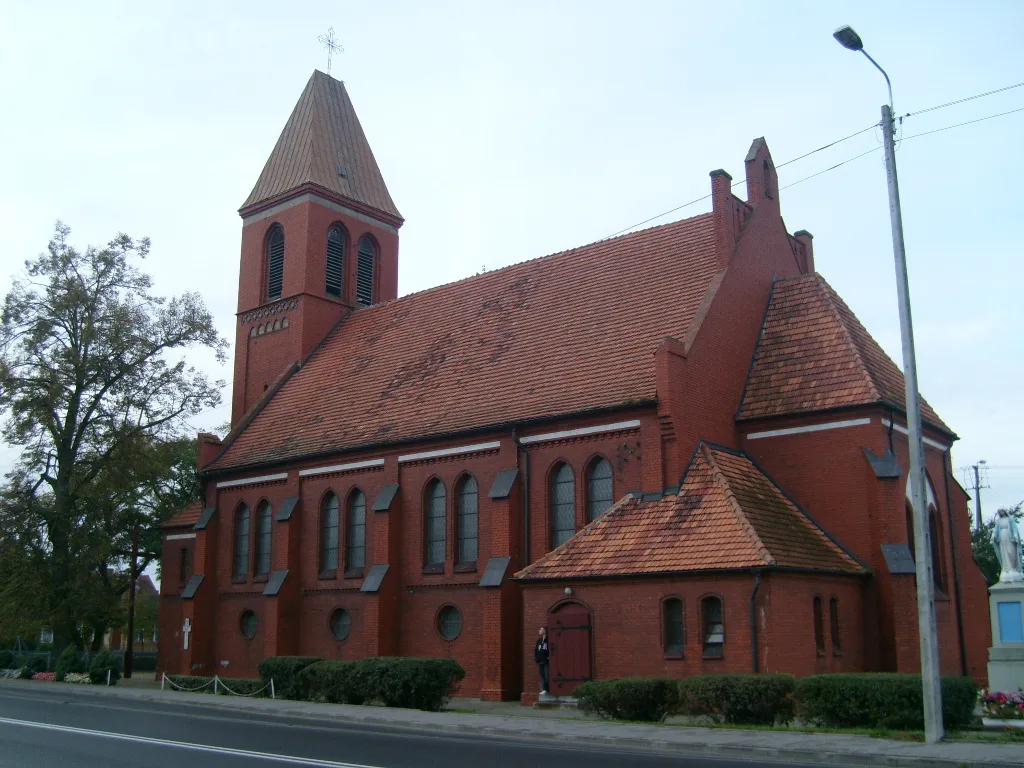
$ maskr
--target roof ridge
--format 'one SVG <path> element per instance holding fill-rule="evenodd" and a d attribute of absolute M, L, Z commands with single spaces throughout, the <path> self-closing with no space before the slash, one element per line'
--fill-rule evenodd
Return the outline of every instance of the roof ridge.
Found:
<path fill-rule="evenodd" d="M 881 401 L 883 397 L 874 379 L 872 371 L 864 359 L 862 354 L 833 299 L 835 294 L 831 287 L 821 276 L 816 274 L 815 282 L 822 296 L 839 326 L 849 348 L 852 352 L 868 386 L 876 401 Z"/>
<path fill-rule="evenodd" d="M 712 472 L 712 477 L 723 489 L 728 503 L 742 529 L 750 539 L 756 553 L 766 565 L 773 565 L 777 562 L 762 540 L 759 534 L 743 510 L 737 499 L 727 478 L 718 465 L 714 457 L 714 448 L 702 441 L 702 453 Z"/>
<path fill-rule="evenodd" d="M 570 255 L 575 252 L 594 246 L 611 243 L 631 237 L 706 217 L 710 217 L 711 213 L 706 213 L 650 227 L 610 238 L 606 238 L 570 248 L 526 259 L 489 270 L 411 292 L 395 298 L 369 306 L 361 306 L 353 308 L 352 312 L 364 312 L 396 304 L 415 297 L 429 294 L 444 288 L 482 278 L 548 259 Z"/>

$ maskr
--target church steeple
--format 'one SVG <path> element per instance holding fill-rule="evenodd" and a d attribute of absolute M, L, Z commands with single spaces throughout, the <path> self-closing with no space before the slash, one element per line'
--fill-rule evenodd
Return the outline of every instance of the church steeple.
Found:
<path fill-rule="evenodd" d="M 397 298 L 398 230 L 404 222 L 388 191 L 343 83 L 316 70 L 305 86 L 253 190 L 239 211 L 243 223 L 235 354 L 232 421 L 235 425 L 295 364 L 301 362 L 349 310 Z"/>
<path fill-rule="evenodd" d="M 243 217 L 267 204 L 272 204 L 298 191 L 312 187 L 353 206 L 381 214 L 393 225 L 400 225 L 402 218 L 389 193 L 343 83 L 319 71 L 314 71 L 293 110 L 254 188 L 239 211 Z"/>

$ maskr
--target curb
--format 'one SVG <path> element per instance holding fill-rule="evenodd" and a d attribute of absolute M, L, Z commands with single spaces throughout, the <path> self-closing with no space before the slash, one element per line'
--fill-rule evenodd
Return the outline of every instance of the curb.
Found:
<path fill-rule="evenodd" d="M 112 691 L 102 694 L 84 686 L 75 690 L 82 694 L 117 696 L 121 699 L 176 703 L 182 705 L 238 712 L 255 712 L 271 718 L 303 720 L 327 725 L 364 724 L 409 731 L 490 736 L 517 741 L 543 741 L 570 744 L 598 745 L 667 754 L 733 759 L 780 761 L 794 763 L 853 767 L 926 768 L 1020 768 L 1023 759 L 965 759 L 897 754 L 879 754 L 865 755 L 852 752 L 814 748 L 742 746 L 725 744 L 683 743 L 670 740 L 600 734 L 553 733 L 540 730 L 526 732 L 493 724 L 477 725 L 462 723 L 420 723 L 398 722 L 388 718 L 345 712 L 330 715 L 276 708 L 238 706 L 234 698 L 205 695 L 202 701 L 190 697 L 202 694 L 190 694 L 188 699 L 175 702 L 176 695 L 163 695 L 157 691 L 146 691 L 136 695 L 120 696 Z M 31 686 L 19 686 L 19 690 L 32 690 Z"/>

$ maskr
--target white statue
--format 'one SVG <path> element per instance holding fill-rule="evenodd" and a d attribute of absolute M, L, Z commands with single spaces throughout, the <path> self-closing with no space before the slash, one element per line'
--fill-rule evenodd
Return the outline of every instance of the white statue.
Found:
<path fill-rule="evenodd" d="M 1024 581 L 1024 573 L 1022 573 L 1022 561 L 1024 561 L 1024 546 L 1016 519 L 1006 509 L 998 511 L 991 540 L 996 552 L 997 558 L 1001 566 L 1000 583 Z"/>

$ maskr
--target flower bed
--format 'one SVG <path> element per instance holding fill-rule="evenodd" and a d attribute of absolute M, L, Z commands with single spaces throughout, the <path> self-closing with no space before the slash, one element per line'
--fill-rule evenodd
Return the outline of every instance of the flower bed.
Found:
<path fill-rule="evenodd" d="M 91 684 L 92 682 L 88 673 L 67 673 L 64 678 L 63 682 L 77 684 Z"/>
<path fill-rule="evenodd" d="M 18 679 L 21 674 L 21 669 L 0 669 L 0 679 Z"/>
<path fill-rule="evenodd" d="M 50 682 L 55 682 L 56 678 L 56 672 L 39 672 L 34 674 L 33 674 L 31 679 L 36 680 Z"/>
<path fill-rule="evenodd" d="M 981 692 L 980 702 L 984 710 L 983 718 L 987 721 L 1020 721 L 1020 726 L 1013 722 L 1013 727 L 1024 727 L 1024 691 L 1019 691 L 1015 693 L 997 692 L 991 692 L 986 690 Z"/>

